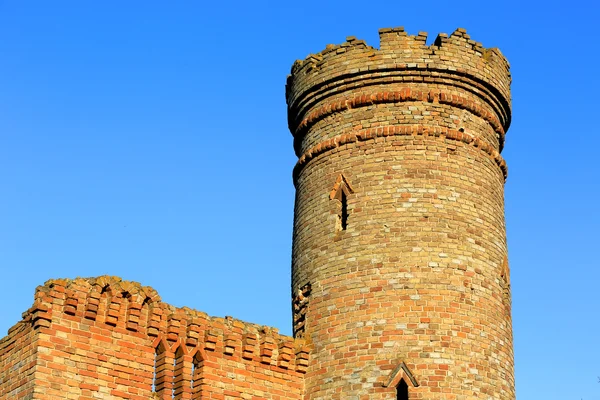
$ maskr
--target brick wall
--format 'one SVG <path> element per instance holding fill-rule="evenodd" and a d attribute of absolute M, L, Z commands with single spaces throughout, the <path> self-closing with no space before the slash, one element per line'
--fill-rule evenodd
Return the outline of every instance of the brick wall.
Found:
<path fill-rule="evenodd" d="M 380 30 L 381 49 L 372 48 L 354 37 L 295 63 L 287 85 L 288 117 L 298 161 L 293 174 L 296 191 L 293 254 L 293 291 L 310 284 L 311 290 L 303 316 L 303 336 L 311 346 L 311 362 L 305 379 L 307 399 L 395 399 L 400 381 L 407 385 L 410 399 L 514 399 L 513 357 L 503 191 L 507 168 L 500 154 L 510 121 L 510 74 L 506 60 L 497 49 L 485 49 L 460 29 L 449 36 L 442 34 L 428 47 L 424 32 L 412 37 L 399 28 Z"/>
<path fill-rule="evenodd" d="M 33 395 L 36 352 L 35 336 L 30 321 L 24 321 L 19 323 L 9 330 L 8 335 L 0 341 L 0 399 L 31 399 Z"/>
<path fill-rule="evenodd" d="M 152 288 L 106 276 L 98 278 L 50 281 L 36 290 L 36 302 L 29 317 L 17 325 L 2 342 L 2 399 L 24 398 L 50 400 L 67 398 L 84 400 L 99 399 L 300 399 L 303 388 L 303 376 L 308 363 L 308 350 L 302 341 L 281 335 L 274 329 L 246 323 L 230 318 L 212 318 L 203 313 L 186 308 L 175 308 L 163 302 Z M 12 397 L 16 392 L 21 397 Z"/>

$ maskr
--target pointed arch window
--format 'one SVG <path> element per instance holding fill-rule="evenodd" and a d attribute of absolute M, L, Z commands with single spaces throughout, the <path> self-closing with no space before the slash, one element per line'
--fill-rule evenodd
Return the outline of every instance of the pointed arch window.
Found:
<path fill-rule="evenodd" d="M 191 386 L 192 398 L 197 399 L 204 398 L 203 394 L 203 387 L 205 384 L 203 372 L 204 362 L 206 355 L 203 349 L 199 347 L 196 352 L 192 357 L 192 370 L 190 386 Z"/>
<path fill-rule="evenodd" d="M 395 389 L 396 395 L 396 400 L 409 400 L 409 386 L 416 389 L 419 385 L 415 377 L 411 372 L 406 364 L 402 361 L 400 361 L 388 377 L 387 382 L 382 386 L 390 388 L 390 392 Z"/>
<path fill-rule="evenodd" d="M 173 396 L 173 370 L 175 363 L 174 355 L 169 351 L 167 346 L 161 340 L 155 347 L 155 364 L 153 380 L 153 388 L 155 393 L 161 398 L 168 396 Z"/>

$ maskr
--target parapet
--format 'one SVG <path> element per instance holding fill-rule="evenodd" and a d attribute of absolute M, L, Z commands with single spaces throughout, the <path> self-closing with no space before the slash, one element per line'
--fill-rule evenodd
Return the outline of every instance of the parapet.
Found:
<path fill-rule="evenodd" d="M 241 321 L 230 317 L 221 318 L 209 316 L 205 313 L 185 307 L 178 308 L 163 302 L 157 292 L 153 288 L 111 276 L 103 276 L 95 278 L 59 279 L 50 280 L 36 289 L 34 305 L 22 315 L 24 320 L 32 322 L 34 328 L 49 327 L 53 320 L 60 319 L 88 320 L 92 323 L 103 324 L 109 330 L 143 338 L 147 337 L 155 348 L 160 345 L 174 353 L 181 347 L 188 353 L 213 354 L 217 357 L 228 356 L 256 362 L 273 368 L 304 373 L 308 364 L 308 349 L 302 340 L 279 334 L 277 329 Z"/>
<path fill-rule="evenodd" d="M 397 84 L 407 83 L 413 86 L 420 83 L 433 87 L 452 87 L 479 97 L 493 109 L 501 126 L 500 137 L 509 128 L 511 116 L 510 82 L 511 78 L 509 63 L 497 48 L 484 48 L 481 43 L 472 40 L 464 29 L 459 28 L 450 35 L 440 33 L 431 45 L 426 45 L 427 33 L 421 32 L 417 35 L 408 35 L 402 27 L 380 29 L 380 48 L 377 49 L 354 37 L 347 37 L 345 42 L 339 45 L 329 45 L 322 51 L 295 62 L 287 81 L 286 94 L 290 130 L 295 136 L 302 134 L 302 124 L 317 104 L 330 97 L 344 97 L 344 92 L 359 88 L 392 83 Z"/>

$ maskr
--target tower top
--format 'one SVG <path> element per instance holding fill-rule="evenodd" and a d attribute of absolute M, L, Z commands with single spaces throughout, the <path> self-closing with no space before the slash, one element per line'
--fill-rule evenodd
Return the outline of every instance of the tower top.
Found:
<path fill-rule="evenodd" d="M 286 86 L 286 98 L 289 112 L 288 117 L 289 126 L 296 139 L 302 135 L 304 120 L 315 104 L 328 97 L 334 96 L 351 88 L 385 84 L 396 81 L 410 82 L 414 84 L 424 83 L 431 86 L 437 84 L 465 89 L 482 98 L 494 111 L 500 126 L 496 129 L 500 138 L 500 149 L 511 120 L 511 105 L 510 89 L 511 77 L 509 64 L 498 48 L 484 48 L 482 44 L 471 39 L 464 28 L 458 28 L 450 35 L 439 33 L 431 46 L 426 44 L 427 33 L 421 31 L 416 35 L 408 35 L 403 27 L 379 29 L 380 49 L 375 48 L 352 36 L 347 37 L 344 43 L 337 45 L 327 45 L 323 51 L 308 56 L 303 60 L 298 60 L 293 64 Z"/>

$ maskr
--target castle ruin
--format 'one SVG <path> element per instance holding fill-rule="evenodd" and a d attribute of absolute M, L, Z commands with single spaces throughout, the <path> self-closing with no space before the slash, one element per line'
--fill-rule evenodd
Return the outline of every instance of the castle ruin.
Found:
<path fill-rule="evenodd" d="M 508 167 L 500 155 L 511 117 L 509 65 L 498 49 L 486 49 L 460 28 L 450 35 L 440 34 L 430 46 L 426 44 L 427 34 L 409 35 L 401 28 L 381 29 L 379 50 L 354 37 L 295 63 L 286 85 L 289 124 L 298 161 L 292 174 L 296 192 L 292 256 L 293 337 L 282 335 L 275 329 L 228 318 L 216 318 L 188 308 L 177 308 L 163 302 L 154 289 L 113 277 L 50 280 L 36 290 L 32 306 L 0 342 L 0 400 L 193 399 L 354 400 L 515 399 L 510 289 L 503 192 Z"/>

